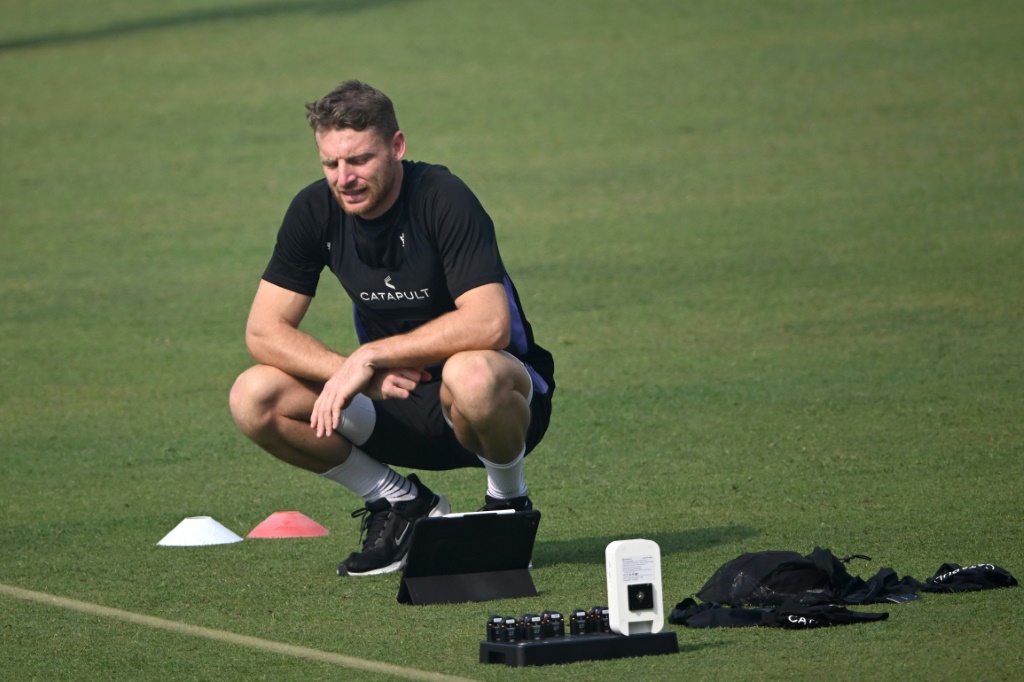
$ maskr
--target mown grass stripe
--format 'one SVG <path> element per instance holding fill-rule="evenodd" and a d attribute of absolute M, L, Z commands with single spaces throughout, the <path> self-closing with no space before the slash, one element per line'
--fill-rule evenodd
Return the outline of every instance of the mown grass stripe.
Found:
<path fill-rule="evenodd" d="M 453 676 L 414 669 L 263 639 L 122 610 L 91 603 L 24 589 L 0 583 L 0 592 L 14 598 L 77 611 L 91 615 L 112 618 L 149 627 L 284 655 L 407 679 L 431 682 L 474 682 L 466 678 Z"/>

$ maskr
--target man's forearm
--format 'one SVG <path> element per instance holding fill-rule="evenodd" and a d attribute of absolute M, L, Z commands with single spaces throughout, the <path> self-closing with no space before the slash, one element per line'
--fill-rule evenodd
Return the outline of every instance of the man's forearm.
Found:
<path fill-rule="evenodd" d="M 377 340 L 361 347 L 357 352 L 361 360 L 378 369 L 389 368 L 421 368 L 442 362 L 458 352 L 473 350 L 498 350 L 506 347 L 509 342 L 508 324 L 501 315 L 473 313 L 467 310 L 457 310 L 435 319 L 407 333 Z"/>
<path fill-rule="evenodd" d="M 338 370 L 345 360 L 344 356 L 330 349 L 313 337 L 293 327 L 282 324 L 271 330 L 247 330 L 246 339 L 249 352 L 259 363 L 275 367 L 293 376 L 320 382 L 326 381 Z"/>
<path fill-rule="evenodd" d="M 432 320 L 408 333 L 378 340 L 359 349 L 360 357 L 377 368 L 420 368 L 441 362 L 458 352 L 473 350 L 500 350 L 508 345 L 510 338 L 510 313 L 503 286 L 497 282 L 470 290 L 456 300 L 457 309 Z"/>

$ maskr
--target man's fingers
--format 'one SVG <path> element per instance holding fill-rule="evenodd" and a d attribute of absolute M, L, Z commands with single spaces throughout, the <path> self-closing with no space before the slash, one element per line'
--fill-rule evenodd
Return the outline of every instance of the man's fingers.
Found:
<path fill-rule="evenodd" d="M 317 437 L 328 436 L 337 429 L 340 423 L 340 414 L 348 402 L 344 397 L 325 389 L 317 399 L 314 404 L 310 419 L 310 425 L 316 432 Z"/>
<path fill-rule="evenodd" d="M 321 402 L 322 394 L 315 402 L 311 412 L 310 419 L 310 426 L 315 429 L 318 427 L 319 421 L 319 417 L 321 406 Z"/>
<path fill-rule="evenodd" d="M 324 427 L 324 419 L 322 406 L 317 406 L 314 410 L 311 416 L 311 427 L 315 430 L 317 437 L 321 437 L 323 435 Z"/>
<path fill-rule="evenodd" d="M 403 369 L 392 374 L 382 385 L 382 397 L 386 399 L 407 399 L 423 378 L 420 370 L 412 369 Z"/>

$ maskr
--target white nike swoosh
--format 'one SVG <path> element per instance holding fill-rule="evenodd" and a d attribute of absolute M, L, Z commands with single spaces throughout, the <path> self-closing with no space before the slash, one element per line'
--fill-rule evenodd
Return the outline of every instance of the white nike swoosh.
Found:
<path fill-rule="evenodd" d="M 412 523 L 407 523 L 406 527 L 396 539 L 396 546 L 400 545 L 405 536 L 408 532 L 412 525 Z"/>

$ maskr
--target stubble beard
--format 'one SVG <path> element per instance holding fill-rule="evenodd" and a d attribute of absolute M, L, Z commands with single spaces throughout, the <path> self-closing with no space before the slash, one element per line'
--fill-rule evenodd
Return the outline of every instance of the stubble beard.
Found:
<path fill-rule="evenodd" d="M 350 215 L 362 217 L 369 213 L 377 211 L 384 199 L 392 190 L 395 179 L 395 173 L 389 168 L 384 168 L 379 174 L 367 181 L 366 186 L 366 197 L 357 207 L 346 203 L 344 195 L 345 188 L 332 188 L 335 198 L 344 212 Z"/>

